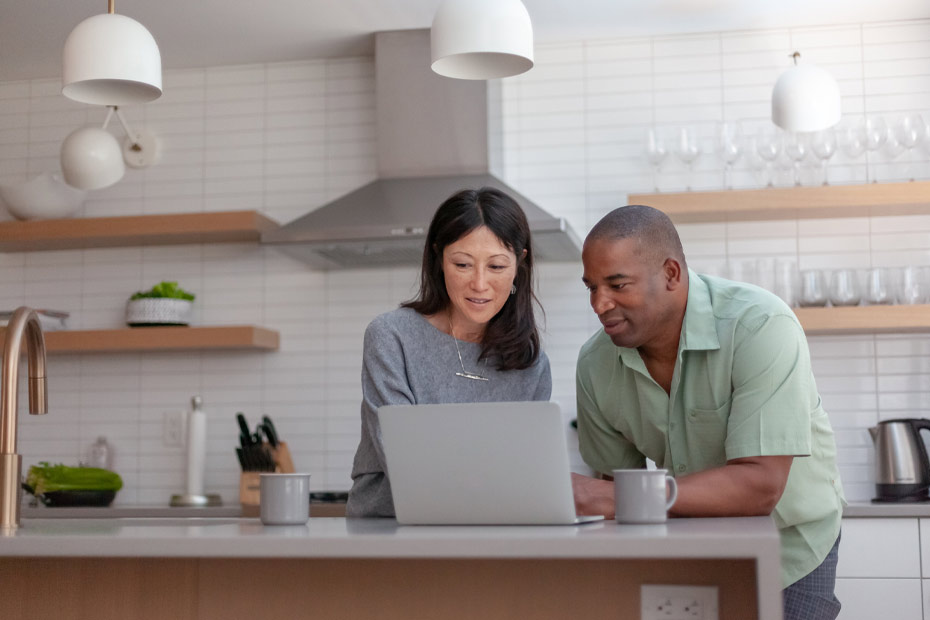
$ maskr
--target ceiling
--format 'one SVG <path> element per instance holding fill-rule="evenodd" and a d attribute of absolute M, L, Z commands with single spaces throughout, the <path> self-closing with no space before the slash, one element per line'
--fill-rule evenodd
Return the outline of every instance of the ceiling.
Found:
<path fill-rule="evenodd" d="M 153 33 L 161 49 L 164 69 L 170 69 L 371 54 L 373 31 L 428 27 L 441 0 L 274 0 L 267 2 L 236 0 L 116 0 L 116 11 L 140 21 Z M 533 21 L 537 44 L 571 40 L 726 30 L 792 27 L 930 18 L 930 3 L 925 0 L 628 0 L 523 0 Z M 106 11 L 106 0 L 0 0 L 0 81 L 60 76 L 60 53 L 67 34 L 80 20 Z"/>

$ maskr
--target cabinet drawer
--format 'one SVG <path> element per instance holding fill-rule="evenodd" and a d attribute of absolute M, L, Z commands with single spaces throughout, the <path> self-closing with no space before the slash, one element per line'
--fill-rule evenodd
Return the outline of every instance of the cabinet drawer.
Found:
<path fill-rule="evenodd" d="M 874 620 L 878 619 L 911 620 L 923 619 L 921 579 L 841 579 L 837 578 L 835 593 L 842 605 L 838 620 Z"/>
<path fill-rule="evenodd" d="M 837 578 L 919 578 L 921 574 L 920 542 L 918 518 L 850 518 L 843 520 L 837 574 Z"/>

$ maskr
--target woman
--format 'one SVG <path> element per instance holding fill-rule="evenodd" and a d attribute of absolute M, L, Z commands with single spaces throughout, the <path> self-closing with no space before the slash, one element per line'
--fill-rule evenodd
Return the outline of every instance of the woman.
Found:
<path fill-rule="evenodd" d="M 542 352 L 534 315 L 533 254 L 528 223 L 518 204 L 506 194 L 494 188 L 460 191 L 444 202 L 437 210 L 430 225 L 424 249 L 418 296 L 395 310 L 378 316 L 367 328 L 364 340 L 362 380 L 362 434 L 352 470 L 353 486 L 348 496 L 347 515 L 351 517 L 394 517 L 394 509 L 380 436 L 376 410 L 382 405 L 545 400 L 551 396 L 551 378 L 548 357 Z"/>

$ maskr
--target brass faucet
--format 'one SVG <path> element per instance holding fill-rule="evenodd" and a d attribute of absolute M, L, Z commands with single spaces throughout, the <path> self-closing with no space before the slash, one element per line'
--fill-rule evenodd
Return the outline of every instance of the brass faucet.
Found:
<path fill-rule="evenodd" d="M 23 306 L 14 312 L 7 326 L 3 346 L 2 368 L 0 368 L 0 530 L 18 528 L 21 491 L 21 478 L 22 456 L 16 453 L 17 400 L 18 370 L 22 340 L 25 335 L 29 377 L 28 386 L 30 415 L 47 414 L 46 350 L 44 338 L 37 314 L 33 309 Z"/>

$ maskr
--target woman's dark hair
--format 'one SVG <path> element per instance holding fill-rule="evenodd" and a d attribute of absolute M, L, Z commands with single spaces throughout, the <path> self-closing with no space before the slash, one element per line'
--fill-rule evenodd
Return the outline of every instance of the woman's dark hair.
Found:
<path fill-rule="evenodd" d="M 495 363 L 499 370 L 525 369 L 533 365 L 539 356 L 540 340 L 535 320 L 534 303 L 539 304 L 532 287 L 534 258 L 529 227 L 524 213 L 515 200 L 500 190 L 488 186 L 477 190 L 462 190 L 453 195 L 439 206 L 430 224 L 423 254 L 419 294 L 401 305 L 430 316 L 446 309 L 451 302 L 446 287 L 442 268 L 444 248 L 482 226 L 486 226 L 509 249 L 516 255 L 517 267 L 514 283 L 517 292 L 509 296 L 501 310 L 489 321 L 482 339 L 482 351 L 479 359 L 487 359 Z"/>

